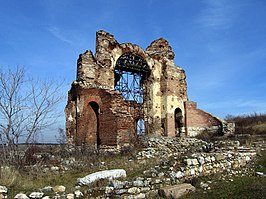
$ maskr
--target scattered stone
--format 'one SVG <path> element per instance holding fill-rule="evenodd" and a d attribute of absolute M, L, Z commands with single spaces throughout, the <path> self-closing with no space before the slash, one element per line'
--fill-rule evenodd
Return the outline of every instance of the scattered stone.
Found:
<path fill-rule="evenodd" d="M 141 193 L 135 196 L 134 195 L 134 199 L 143 199 L 147 196 L 143 193 Z"/>
<path fill-rule="evenodd" d="M 75 197 L 78 198 L 82 198 L 83 197 L 83 193 L 79 190 L 75 190 L 74 193 Z"/>
<path fill-rule="evenodd" d="M 29 199 L 26 194 L 20 193 L 18 194 L 13 198 L 18 199 Z"/>
<path fill-rule="evenodd" d="M 54 191 L 52 189 L 54 188 L 50 186 L 47 186 L 41 189 L 40 190 L 40 191 L 45 193 Z"/>
<path fill-rule="evenodd" d="M 190 175 L 195 175 L 195 170 L 196 169 L 192 168 L 190 170 Z"/>
<path fill-rule="evenodd" d="M 55 186 L 52 188 L 53 192 L 57 193 L 61 193 L 65 192 L 66 188 L 67 187 L 60 185 L 56 185 L 58 186 Z"/>
<path fill-rule="evenodd" d="M 202 147 L 203 152 L 209 153 L 213 148 L 213 144 L 209 143 L 210 144 L 207 144 L 203 146 Z"/>
<path fill-rule="evenodd" d="M 140 193 L 140 189 L 136 187 L 132 187 L 128 189 L 128 193 L 131 194 L 135 194 Z"/>
<path fill-rule="evenodd" d="M 187 165 L 188 166 L 194 165 L 193 164 L 191 159 L 185 159 L 185 162 Z"/>
<path fill-rule="evenodd" d="M 57 192 L 53 197 L 53 199 L 60 199 L 61 197 Z"/>
<path fill-rule="evenodd" d="M 127 193 L 128 190 L 126 189 L 117 189 L 119 190 L 115 190 L 115 194 L 117 195 L 121 195 Z"/>
<path fill-rule="evenodd" d="M 4 194 L 8 192 L 8 191 L 7 187 L 3 186 L 0 186 L 0 193 L 4 193 Z"/>
<path fill-rule="evenodd" d="M 57 166 L 53 166 L 49 169 L 51 169 L 51 171 L 59 171 L 59 167 Z"/>
<path fill-rule="evenodd" d="M 114 187 L 114 189 L 120 189 L 124 188 L 125 184 L 125 182 L 117 180 L 111 180 L 110 182 L 110 186 Z"/>
<path fill-rule="evenodd" d="M 159 192 L 158 192 L 161 197 L 168 198 L 176 199 L 181 197 L 183 195 L 189 192 L 194 191 L 195 191 L 195 187 L 190 184 L 187 183 L 183 183 L 181 184 L 165 187 L 159 190 Z"/>
<path fill-rule="evenodd" d="M 66 195 L 66 199 L 74 199 L 75 198 L 73 193 L 70 193 Z"/>
<path fill-rule="evenodd" d="M 265 177 L 266 175 L 266 173 L 260 172 L 256 172 L 256 175 Z"/>
<path fill-rule="evenodd" d="M 107 187 L 109 186 L 105 187 L 105 194 L 107 194 L 108 195 L 113 193 L 114 191 L 114 187 Z"/>
<path fill-rule="evenodd" d="M 220 153 L 216 154 L 215 157 L 216 161 L 220 161 L 225 159 L 224 155 Z"/>
<path fill-rule="evenodd" d="M 137 181 L 133 181 L 133 186 L 139 187 L 143 187 L 144 186 L 144 182 L 141 180 L 135 180 Z"/>
<path fill-rule="evenodd" d="M 204 189 L 205 190 L 207 190 L 209 186 L 207 183 L 201 182 L 200 185 L 200 187 Z"/>
<path fill-rule="evenodd" d="M 184 173 L 180 171 L 179 170 L 176 174 L 176 178 L 182 178 L 184 175 Z"/>
<path fill-rule="evenodd" d="M 107 170 L 96 172 L 84 177 L 85 178 L 80 178 L 77 180 L 77 184 L 82 186 L 83 185 L 90 185 L 92 183 L 97 181 L 101 179 L 116 178 L 125 178 L 126 176 L 126 171 L 123 169 L 114 169 L 112 170 Z"/>
<path fill-rule="evenodd" d="M 43 198 L 41 197 L 45 194 L 44 193 L 40 192 L 33 192 L 28 196 L 31 198 Z"/>
<path fill-rule="evenodd" d="M 192 163 L 192 165 L 196 166 L 196 165 L 200 164 L 199 163 L 197 159 L 191 159 Z"/>
<path fill-rule="evenodd" d="M 143 193 L 149 192 L 151 189 L 150 187 L 143 187 L 139 189 L 141 190 L 140 191 Z"/>

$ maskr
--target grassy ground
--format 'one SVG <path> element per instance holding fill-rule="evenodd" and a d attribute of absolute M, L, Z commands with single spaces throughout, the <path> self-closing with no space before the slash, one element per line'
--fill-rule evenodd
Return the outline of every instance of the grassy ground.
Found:
<path fill-rule="evenodd" d="M 127 172 L 127 179 L 129 180 L 141 175 L 144 171 L 158 164 L 159 159 L 149 159 L 149 161 L 131 161 L 135 156 L 130 153 L 125 154 L 100 156 L 94 155 L 80 155 L 79 157 L 75 156 L 77 161 L 83 162 L 85 166 L 76 167 L 64 172 L 52 172 L 44 173 L 41 166 L 37 166 L 27 170 L 19 170 L 13 167 L 3 168 L 0 167 L 0 185 L 8 186 L 10 198 L 14 197 L 14 195 L 20 192 L 28 194 L 46 186 L 64 185 L 66 188 L 66 192 L 72 192 L 75 186 L 77 178 L 83 177 L 96 171 L 108 169 L 119 168 L 125 169 Z M 219 175 L 200 179 L 194 184 L 197 188 L 196 192 L 188 194 L 183 198 L 198 198 L 213 198 L 217 199 L 222 198 L 242 198 L 240 199 L 250 198 L 254 199 L 261 198 L 266 198 L 266 177 L 257 177 L 254 171 L 252 176 L 232 177 L 228 181 L 221 180 Z M 265 134 L 266 130 L 266 115 L 262 115 L 254 119 L 251 116 L 238 118 L 238 130 L 240 134 L 243 131 L 252 134 Z M 265 150 L 253 166 L 255 171 L 266 172 L 266 154 Z M 214 182 L 210 186 L 210 190 L 203 190 L 199 185 L 200 181 L 206 182 L 210 180 Z M 213 141 L 214 137 L 204 133 L 200 138 L 207 141 Z M 242 143 L 248 142 L 252 143 L 254 141 L 249 139 L 254 139 L 244 137 Z M 251 128 L 252 125 L 252 130 L 247 131 L 247 128 Z M 230 140 L 234 138 L 226 138 Z"/>
<path fill-rule="evenodd" d="M 67 171 L 63 173 L 53 173 L 43 174 L 37 167 L 35 171 L 27 172 L 20 172 L 14 169 L 4 170 L 2 168 L 2 174 L 0 177 L 1 185 L 5 185 L 8 186 L 10 192 L 9 196 L 12 198 L 16 194 L 20 192 L 28 194 L 46 186 L 65 185 L 67 192 L 73 192 L 77 178 L 82 177 L 100 169 L 108 169 L 117 168 L 117 164 L 120 168 L 124 168 L 128 174 L 128 179 L 131 179 L 142 174 L 143 171 L 157 164 L 156 160 L 149 161 L 136 164 L 136 161 L 130 161 L 131 157 L 130 155 L 112 155 L 114 156 L 94 157 L 90 157 L 86 160 L 88 165 L 93 162 L 94 166 L 76 168 L 75 170 Z M 266 177 L 259 177 L 255 175 L 255 171 L 266 172 L 266 153 L 265 150 L 252 167 L 253 171 L 252 176 L 230 177 L 230 180 L 222 180 L 220 174 L 194 180 L 192 183 L 197 188 L 196 192 L 188 194 L 182 198 L 185 199 L 189 198 L 194 199 L 199 199 L 203 198 L 209 199 L 216 198 L 214 199 L 230 198 L 235 199 L 239 198 L 244 199 L 250 198 L 251 199 L 261 199 L 266 198 Z M 209 190 L 204 190 L 199 186 L 201 182 L 205 182 L 208 181 L 212 181 Z"/>
<path fill-rule="evenodd" d="M 245 176 L 247 177 L 235 177 L 231 179 L 234 181 L 227 182 L 219 181 L 219 184 L 217 181 L 213 183 L 210 190 L 206 191 L 201 190 L 203 189 L 198 188 L 195 193 L 190 193 L 183 197 L 181 198 L 184 199 L 265 199 L 266 197 L 266 178 L 264 177 L 257 177 L 253 176 L 251 177 Z"/>
<path fill-rule="evenodd" d="M 92 173 L 100 170 L 121 168 L 127 170 L 127 180 L 131 180 L 135 177 L 140 176 L 143 172 L 143 171 L 155 166 L 159 161 L 156 159 L 149 159 L 149 161 L 132 161 L 132 154 L 117 155 L 113 155 L 99 156 L 95 155 L 87 156 L 81 156 L 79 160 L 76 161 L 81 161 L 85 166 L 82 166 L 73 168 L 68 171 L 58 172 L 51 172 L 43 173 L 42 168 L 37 166 L 33 168 L 22 170 L 18 170 L 9 166 L 6 170 L 5 168 L 0 169 L 0 185 L 7 186 L 9 190 L 9 195 L 12 199 L 17 193 L 22 192 L 28 194 L 34 191 L 38 191 L 40 188 L 44 188 L 46 186 L 51 186 L 62 185 L 66 187 L 66 192 L 73 192 L 76 184 L 77 179 L 85 176 Z M 84 189 L 88 190 L 88 187 L 84 187 Z"/>

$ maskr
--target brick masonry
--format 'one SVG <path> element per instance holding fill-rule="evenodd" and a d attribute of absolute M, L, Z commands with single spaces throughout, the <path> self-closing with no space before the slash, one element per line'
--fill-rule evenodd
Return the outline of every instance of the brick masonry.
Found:
<path fill-rule="evenodd" d="M 218 118 L 197 108 L 196 103 L 188 101 L 187 91 L 186 76 L 185 71 L 174 63 L 174 53 L 167 40 L 161 38 L 152 42 L 150 46 L 145 50 L 135 44 L 127 43 L 120 44 L 115 40 L 114 36 L 104 31 L 98 31 L 96 34 L 96 51 L 95 56 L 91 51 L 87 51 L 79 56 L 77 63 L 77 78 L 73 82 L 68 95 L 68 103 L 65 110 L 66 114 L 66 130 L 69 144 L 83 145 L 96 149 L 112 147 L 120 149 L 120 148 L 134 145 L 137 140 L 137 124 L 138 119 L 143 119 L 145 124 L 145 133 L 174 137 L 182 134 L 186 136 L 195 136 L 203 130 L 220 131 L 224 131 L 225 122 Z M 142 89 L 144 90 L 143 103 L 139 105 L 137 102 L 124 100 L 122 94 L 115 90 L 116 80 L 115 70 L 117 67 L 117 59 L 126 54 L 131 54 L 140 57 L 151 72 L 144 78 L 142 78 Z"/>

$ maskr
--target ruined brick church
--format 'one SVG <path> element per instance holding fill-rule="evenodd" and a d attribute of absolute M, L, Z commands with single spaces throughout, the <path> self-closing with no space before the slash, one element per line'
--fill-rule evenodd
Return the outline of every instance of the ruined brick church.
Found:
<path fill-rule="evenodd" d="M 226 122 L 198 108 L 196 103 L 188 100 L 186 78 L 185 71 L 174 63 L 174 53 L 168 42 L 162 38 L 154 41 L 144 50 L 140 47 L 131 43 L 118 43 L 113 35 L 101 30 L 96 33 L 96 51 L 95 56 L 91 51 L 87 51 L 79 56 L 77 63 L 77 79 L 73 82 L 70 90 L 68 94 L 68 102 L 65 110 L 66 116 L 66 130 L 68 142 L 79 146 L 85 146 L 96 149 L 113 148 L 120 149 L 124 147 L 133 146 L 140 135 L 159 135 L 171 137 L 180 136 L 185 136 L 192 137 L 204 131 L 216 132 L 223 134 L 229 130 Z"/>

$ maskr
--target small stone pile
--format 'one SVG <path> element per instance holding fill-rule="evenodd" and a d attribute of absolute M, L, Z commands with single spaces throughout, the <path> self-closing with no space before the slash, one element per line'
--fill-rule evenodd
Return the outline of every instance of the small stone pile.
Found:
<path fill-rule="evenodd" d="M 15 195 L 14 199 L 51 199 L 49 198 L 57 199 L 61 198 L 70 199 L 79 198 L 83 198 L 84 194 L 79 190 L 77 190 L 72 193 L 65 193 L 66 187 L 62 185 L 58 185 L 53 187 L 49 186 L 43 188 L 38 191 L 32 192 L 28 195 L 27 195 L 23 193 L 19 193 Z M 0 186 L 0 199 L 3 199 L 8 198 L 8 189 L 4 186 Z M 52 195 L 53 196 L 48 196 L 48 195 Z"/>

